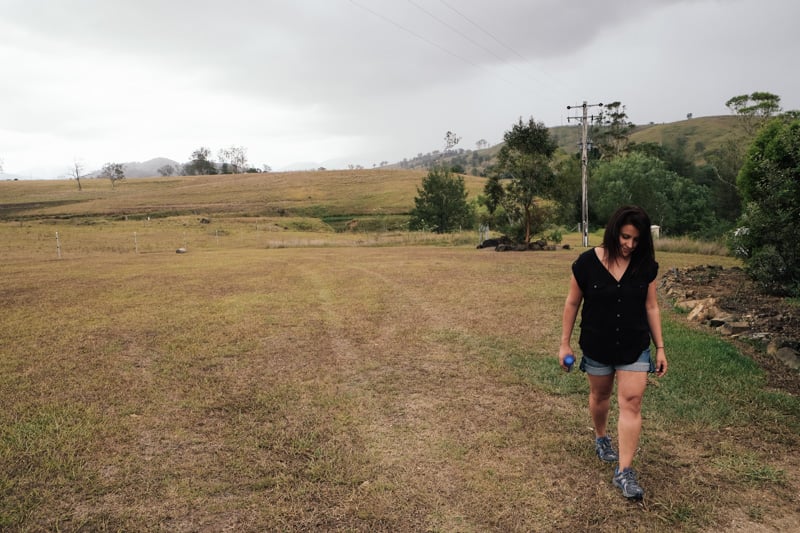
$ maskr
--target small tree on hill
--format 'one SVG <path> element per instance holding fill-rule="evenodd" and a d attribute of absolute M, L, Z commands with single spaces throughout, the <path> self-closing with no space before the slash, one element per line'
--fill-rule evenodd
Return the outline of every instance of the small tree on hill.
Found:
<path fill-rule="evenodd" d="M 101 171 L 101 176 L 104 178 L 109 179 L 112 185 L 112 189 L 115 188 L 116 181 L 120 181 L 125 179 L 124 169 L 123 164 L 117 163 L 106 163 L 103 167 Z"/>
<path fill-rule="evenodd" d="M 447 154 L 453 150 L 456 145 L 460 142 L 461 139 L 462 138 L 455 133 L 451 131 L 447 131 L 444 139 L 445 141 L 445 145 L 444 154 Z"/>
<path fill-rule="evenodd" d="M 246 148 L 239 146 L 230 146 L 232 147 L 220 149 L 218 153 L 218 158 L 224 175 L 230 173 L 237 174 L 244 171 L 247 167 L 247 152 Z"/>
<path fill-rule="evenodd" d="M 746 134 L 750 136 L 754 135 L 759 128 L 771 117 L 781 112 L 780 101 L 780 96 L 768 92 L 758 91 L 748 95 L 740 95 L 730 98 L 725 104 L 728 108 L 738 116 Z"/>
<path fill-rule="evenodd" d="M 206 147 L 201 147 L 192 153 L 190 162 L 184 166 L 184 170 L 187 175 L 212 175 L 217 174 L 217 170 L 214 164 L 208 159 L 212 151 Z"/>
<path fill-rule="evenodd" d="M 174 175 L 177 173 L 177 169 L 172 164 L 166 164 L 157 169 L 157 171 L 161 176 L 165 177 Z"/>
<path fill-rule="evenodd" d="M 454 175 L 448 168 L 434 168 L 423 178 L 421 187 L 417 188 L 417 196 L 414 200 L 415 206 L 411 214 L 410 228 L 417 230 L 429 230 L 439 233 L 448 233 L 464 228 L 472 227 L 474 220 L 474 212 L 467 200 L 467 193 L 463 177 Z"/>

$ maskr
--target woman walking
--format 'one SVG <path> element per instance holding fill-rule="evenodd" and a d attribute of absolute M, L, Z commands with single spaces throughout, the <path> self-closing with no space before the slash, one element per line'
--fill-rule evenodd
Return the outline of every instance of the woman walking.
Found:
<path fill-rule="evenodd" d="M 589 409 L 595 432 L 595 451 L 602 461 L 619 463 L 614 472 L 613 483 L 628 499 L 641 499 L 644 494 L 632 466 L 642 427 L 641 404 L 647 381 L 648 372 L 654 372 L 660 377 L 666 373 L 667 365 L 655 281 L 658 271 L 651 234 L 651 223 L 646 211 L 634 206 L 623 206 L 612 215 L 606 227 L 602 245 L 582 253 L 572 265 L 572 274 L 562 320 L 562 334 L 559 356 L 560 365 L 566 370 L 565 357 L 573 353 L 570 342 L 578 311 L 582 303 L 579 345 L 582 351 L 580 369 L 587 374 L 590 387 Z M 615 450 L 607 433 L 610 400 L 616 380 L 619 410 L 618 423 L 618 454 Z M 655 345 L 655 359 L 650 349 L 651 338 Z"/>

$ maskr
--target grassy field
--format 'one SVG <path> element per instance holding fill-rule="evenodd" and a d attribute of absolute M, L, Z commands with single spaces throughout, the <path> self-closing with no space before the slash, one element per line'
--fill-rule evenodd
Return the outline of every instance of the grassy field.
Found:
<path fill-rule="evenodd" d="M 413 201 L 425 172 L 417 170 L 365 170 L 353 171 L 300 172 L 128 179 L 112 189 L 109 181 L 102 179 L 83 179 L 81 191 L 74 180 L 56 180 L 0 182 L 0 218 L 60 217 L 71 218 L 91 216 L 152 218 L 178 215 L 263 216 L 271 217 L 300 216 L 322 217 L 334 215 L 373 216 L 405 214 L 415 205 Z M 482 191 L 484 179 L 464 176 L 466 187 L 472 198 Z"/>
<path fill-rule="evenodd" d="M 644 405 L 644 432 L 636 465 L 648 495 L 642 505 L 626 502 L 610 484 L 611 470 L 594 457 L 583 375 L 559 371 L 555 358 L 570 264 L 580 249 L 522 253 L 475 250 L 474 234 L 438 237 L 405 232 L 334 232 L 312 217 L 212 214 L 210 224 L 200 224 L 193 213 L 155 218 L 99 216 L 96 207 L 80 216 L 5 219 L 0 233 L 0 530 L 19 531 L 674 531 L 767 531 L 800 529 L 800 458 L 800 399 L 766 387 L 758 366 L 724 341 L 691 328 L 664 303 L 670 374 L 650 383 Z M 735 264 L 727 257 L 660 252 L 661 269 L 702 264 Z M 571 234 L 564 239 L 576 249 L 581 236 Z M 291 220 L 311 224 L 311 228 L 291 228 Z"/>

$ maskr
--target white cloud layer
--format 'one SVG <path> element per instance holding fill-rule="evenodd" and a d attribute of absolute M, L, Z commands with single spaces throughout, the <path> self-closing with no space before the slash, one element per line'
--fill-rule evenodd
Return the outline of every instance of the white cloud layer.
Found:
<path fill-rule="evenodd" d="M 162 155 L 184 163 L 200 145 L 216 150 L 233 145 L 246 147 L 251 164 L 279 169 L 297 163 L 369 166 L 443 148 L 444 133 L 455 130 L 462 138 L 461 148 L 474 148 L 478 139 L 496 143 L 517 119 L 531 116 L 552 126 L 566 123 L 567 105 L 621 100 L 634 123 L 677 121 L 686 117 L 728 114 L 724 103 L 730 96 L 764 90 L 780 95 L 785 109 L 800 109 L 800 76 L 793 67 L 800 40 L 795 24 L 800 18 L 800 4 L 792 0 L 608 0 L 603 3 L 554 0 L 275 0 L 255 2 L 249 0 L 0 0 L 0 58 L 4 80 L 0 87 L 0 157 L 6 172 L 29 177 L 64 176 L 76 158 L 87 168 L 99 168 L 105 162 L 141 161 Z"/>

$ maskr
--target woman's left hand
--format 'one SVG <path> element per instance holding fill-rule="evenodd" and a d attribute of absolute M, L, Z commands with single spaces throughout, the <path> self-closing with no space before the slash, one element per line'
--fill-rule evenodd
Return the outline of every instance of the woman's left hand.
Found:
<path fill-rule="evenodd" d="M 659 378 L 666 374 L 668 366 L 667 360 L 664 348 L 658 348 L 656 354 L 656 374 Z"/>

